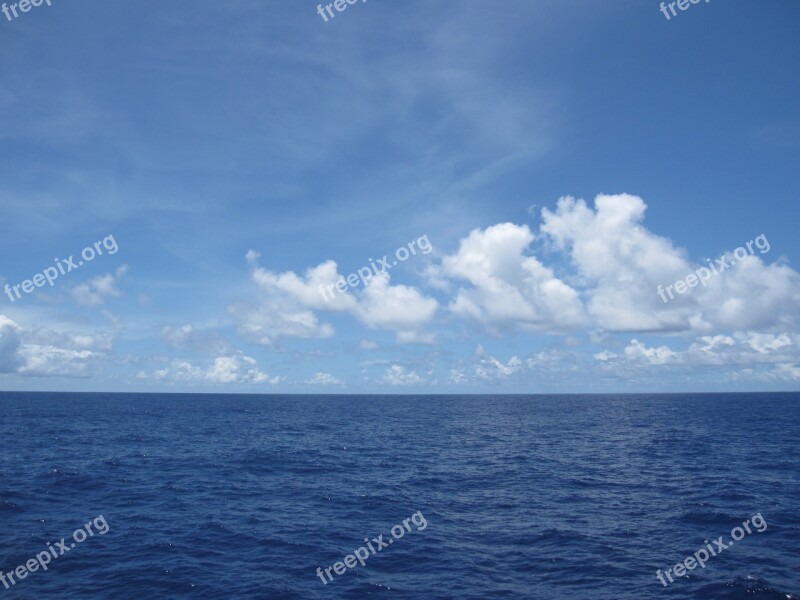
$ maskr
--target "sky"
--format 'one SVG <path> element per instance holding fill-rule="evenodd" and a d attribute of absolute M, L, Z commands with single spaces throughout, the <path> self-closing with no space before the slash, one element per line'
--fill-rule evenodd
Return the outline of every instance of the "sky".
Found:
<path fill-rule="evenodd" d="M 800 386 L 800 289 L 797 191 L 800 183 L 800 39 L 795 32 L 800 6 L 795 0 L 699 2 L 666 17 L 655 0 L 356 1 L 340 12 L 305 0 L 172 1 L 150 4 L 105 0 L 51 0 L 9 18 L 0 12 L 0 287 L 0 390 L 262 393 L 575 393 L 797 390 Z"/>

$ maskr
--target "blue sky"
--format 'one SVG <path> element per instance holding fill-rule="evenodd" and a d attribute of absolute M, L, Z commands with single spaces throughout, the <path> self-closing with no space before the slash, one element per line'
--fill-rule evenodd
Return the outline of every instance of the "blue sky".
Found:
<path fill-rule="evenodd" d="M 325 23 L 313 2 L 169 2 L 147 7 L 115 0 L 51 1 L 9 21 L 0 14 L 0 285 L 15 286 L 111 234 L 118 248 L 14 300 L 0 295 L 0 387 L 9 390 L 430 393 L 796 390 L 800 379 L 800 286 L 797 200 L 800 126 L 797 20 L 800 8 L 793 0 L 700 2 L 667 21 L 655 1 L 633 1 L 357 2 Z M 667 286 L 763 234 L 770 246 L 664 303 L 656 286 Z M 420 238 L 431 247 L 326 302 L 317 290 Z"/>

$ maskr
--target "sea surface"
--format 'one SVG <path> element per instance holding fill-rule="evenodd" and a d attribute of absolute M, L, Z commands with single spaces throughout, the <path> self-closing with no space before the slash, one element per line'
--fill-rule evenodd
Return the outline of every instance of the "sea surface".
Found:
<path fill-rule="evenodd" d="M 503 598 L 625 600 L 660 598 L 746 600 L 798 598 L 800 593 L 800 394 L 528 396 L 295 396 L 2 393 L 0 399 L 0 570 L 8 573 L 58 542 L 101 515 L 108 526 L 106 534 L 95 533 L 7 589 L 0 584 L 0 598 L 160 599 L 178 598 L 375 599 L 499 599 Z M 752 533 L 664 588 L 656 576 L 710 543 L 759 513 L 767 529 Z M 380 534 L 393 542 L 323 585 L 316 568 L 329 568 Z M 407 521 L 415 512 L 424 516 L 425 528 Z"/>

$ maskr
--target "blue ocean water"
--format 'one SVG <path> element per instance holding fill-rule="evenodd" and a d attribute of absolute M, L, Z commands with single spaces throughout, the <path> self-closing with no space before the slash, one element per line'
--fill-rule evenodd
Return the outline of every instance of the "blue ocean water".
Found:
<path fill-rule="evenodd" d="M 800 394 L 565 396 L 281 396 L 4 393 L 0 395 L 0 569 L 6 574 L 102 514 L 110 529 L 103 535 L 95 534 L 8 589 L 0 585 L 0 598 L 347 598 L 722 599 L 787 599 L 800 593 L 800 456 L 798 445 Z M 654 575 L 669 568 L 759 512 L 768 528 L 750 535 L 665 588 Z M 377 536 L 420 511 L 428 527 L 413 530 L 326 585 L 316 575 Z"/>

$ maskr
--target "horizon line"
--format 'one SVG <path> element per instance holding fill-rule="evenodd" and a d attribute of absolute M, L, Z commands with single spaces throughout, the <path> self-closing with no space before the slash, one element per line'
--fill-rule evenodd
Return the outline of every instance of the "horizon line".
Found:
<path fill-rule="evenodd" d="M 800 394 L 800 390 L 788 391 L 730 391 L 696 392 L 689 391 L 671 392 L 565 392 L 548 393 L 544 392 L 502 393 L 349 393 L 301 393 L 291 392 L 287 393 L 267 392 L 169 392 L 106 391 L 60 391 L 38 390 L 0 390 L 0 395 L 5 394 L 104 394 L 171 395 L 188 395 L 221 396 L 229 395 L 244 396 L 328 396 L 332 397 L 347 396 L 388 396 L 419 397 L 442 396 L 606 396 L 634 396 L 639 395 L 662 396 L 687 395 L 687 394 L 702 395 L 788 394 Z"/>

